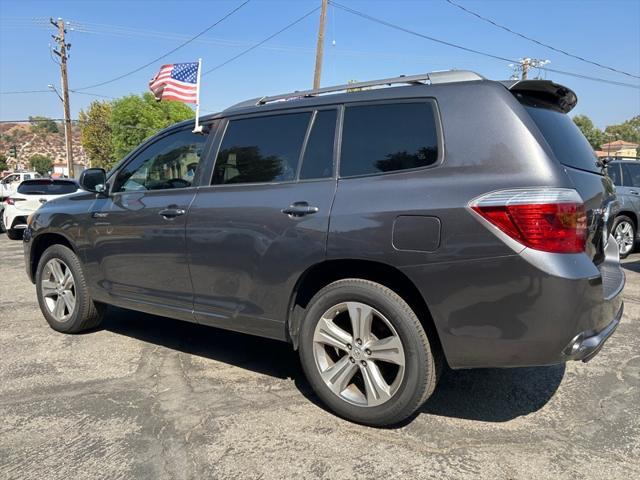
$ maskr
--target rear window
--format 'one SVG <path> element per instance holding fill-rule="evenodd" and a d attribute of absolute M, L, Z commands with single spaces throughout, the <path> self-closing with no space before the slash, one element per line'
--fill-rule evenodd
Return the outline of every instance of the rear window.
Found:
<path fill-rule="evenodd" d="M 591 146 L 581 132 L 568 115 L 551 109 L 529 106 L 524 106 L 547 141 L 558 161 L 567 166 L 600 174 L 601 170 L 597 163 L 597 158 Z"/>
<path fill-rule="evenodd" d="M 28 195 L 60 195 L 72 193 L 77 191 L 77 186 L 74 182 L 56 181 L 48 181 L 31 181 L 20 184 L 17 190 L 18 193 Z"/>

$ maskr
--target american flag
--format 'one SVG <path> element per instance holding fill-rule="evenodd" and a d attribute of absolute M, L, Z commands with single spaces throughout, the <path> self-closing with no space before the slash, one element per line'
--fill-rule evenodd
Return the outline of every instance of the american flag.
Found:
<path fill-rule="evenodd" d="M 198 75 L 199 62 L 192 62 L 190 63 L 180 63 L 163 65 L 158 73 L 149 81 L 149 87 L 158 101 L 163 99 L 176 100 L 185 103 L 197 103 Z"/>

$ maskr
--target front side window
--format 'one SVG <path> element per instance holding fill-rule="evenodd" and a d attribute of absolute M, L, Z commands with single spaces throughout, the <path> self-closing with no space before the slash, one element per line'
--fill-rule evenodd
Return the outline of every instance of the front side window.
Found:
<path fill-rule="evenodd" d="M 296 176 L 300 153 L 310 118 L 311 112 L 298 113 L 230 120 L 217 156 L 212 184 L 264 183 L 293 181 Z"/>
<path fill-rule="evenodd" d="M 207 136 L 193 133 L 189 130 L 181 130 L 168 135 L 147 147 L 125 166 L 120 171 L 117 176 L 113 192 L 119 192 L 140 191 L 185 188 L 191 186 L 203 151 Z"/>
<path fill-rule="evenodd" d="M 388 172 L 423 167 L 434 164 L 438 158 L 438 138 L 434 108 L 431 102 L 414 103 L 378 104 L 346 107 L 344 115 L 340 167 L 340 176 L 353 176 Z"/>
<path fill-rule="evenodd" d="M 623 164 L 624 176 L 624 186 L 640 188 L 640 164 L 625 163 Z"/>

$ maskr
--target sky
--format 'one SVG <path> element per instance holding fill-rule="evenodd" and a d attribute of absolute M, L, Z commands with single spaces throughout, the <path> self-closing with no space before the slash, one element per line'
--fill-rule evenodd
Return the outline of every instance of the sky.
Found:
<path fill-rule="evenodd" d="M 27 119 L 31 114 L 62 118 L 62 104 L 54 93 L 8 94 L 2 92 L 46 90 L 48 84 L 60 85 L 59 68 L 52 60 L 49 48 L 53 27 L 47 23 L 50 16 L 69 21 L 67 40 L 71 45 L 69 64 L 69 88 L 79 89 L 122 75 L 166 53 L 204 29 L 241 4 L 243 0 L 178 1 L 160 0 L 92 0 L 58 1 L 0 0 L 0 120 Z M 453 0 L 463 6 L 512 29 L 574 54 L 640 77 L 640 0 L 600 1 L 593 0 L 517 1 Z M 507 79 L 512 74 L 508 62 L 480 56 L 398 31 L 330 6 L 327 14 L 322 86 L 449 69 L 471 69 L 490 79 Z M 341 4 L 417 32 L 509 59 L 532 58 L 549 59 L 551 68 L 640 86 L 640 79 L 609 71 L 561 54 L 508 33 L 470 15 L 443 0 L 388 1 L 335 0 Z M 312 88 L 319 15 L 317 11 L 263 45 L 202 78 L 201 113 L 218 111 L 244 99 Z M 102 98 L 86 93 L 115 97 L 146 92 L 148 81 L 164 63 L 190 62 L 202 58 L 204 71 L 220 64 L 291 23 L 320 4 L 320 0 L 253 0 L 195 41 L 137 73 L 108 84 L 71 95 L 71 111 L 73 119 L 94 100 Z M 599 128 L 640 115 L 640 88 L 631 88 L 546 72 L 546 77 L 574 89 L 580 101 L 572 114 L 587 114 Z"/>

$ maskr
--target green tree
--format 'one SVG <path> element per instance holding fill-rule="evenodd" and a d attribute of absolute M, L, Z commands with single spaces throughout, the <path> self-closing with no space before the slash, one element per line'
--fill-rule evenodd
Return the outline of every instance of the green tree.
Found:
<path fill-rule="evenodd" d="M 101 167 L 109 170 L 115 162 L 113 151 L 111 126 L 112 106 L 111 102 L 101 101 L 93 101 L 89 106 L 86 112 L 83 110 L 79 112 L 80 128 L 81 132 L 80 139 L 82 145 L 88 156 L 93 167 Z"/>
<path fill-rule="evenodd" d="M 59 133 L 58 125 L 55 121 L 50 118 L 41 116 L 29 116 L 29 120 L 32 124 L 31 131 L 35 133 Z"/>
<path fill-rule="evenodd" d="M 39 154 L 35 154 L 30 157 L 29 161 L 31 168 L 42 175 L 44 175 L 53 170 L 53 160 L 49 157 Z"/>
<path fill-rule="evenodd" d="M 141 96 L 135 95 L 126 96 L 113 102 L 113 106 L 109 123 L 112 136 L 112 157 L 115 163 L 125 156 L 145 139 L 163 129 L 177 122 L 195 117 L 193 110 L 186 105 L 179 102 L 171 101 L 157 102 L 151 93 L 147 92 Z"/>
<path fill-rule="evenodd" d="M 605 137 L 602 131 L 595 126 L 589 117 L 585 115 L 576 115 L 573 119 L 574 122 L 578 127 L 594 149 L 599 150 L 601 145 L 605 142 Z"/>
<path fill-rule="evenodd" d="M 610 137 L 614 137 L 618 139 L 633 143 L 640 144 L 640 114 L 620 124 L 614 125 L 610 125 L 605 128 L 605 134 Z"/>
<path fill-rule="evenodd" d="M 4 171 L 8 169 L 7 158 L 4 154 L 0 154 L 0 172 Z"/>

